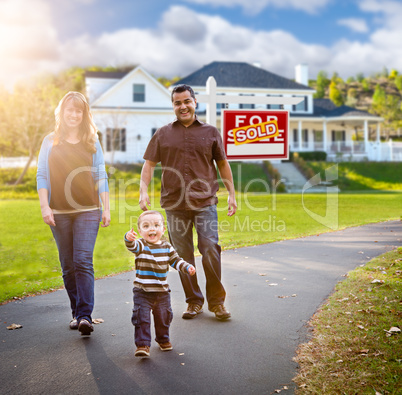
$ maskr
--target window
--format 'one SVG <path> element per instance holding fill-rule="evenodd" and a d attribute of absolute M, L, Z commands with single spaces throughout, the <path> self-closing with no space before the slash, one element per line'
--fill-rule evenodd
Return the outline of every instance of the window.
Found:
<path fill-rule="evenodd" d="M 275 110 L 276 109 L 284 109 L 284 106 L 281 104 L 268 104 L 267 107 L 267 109 Z M 282 97 L 282 95 L 266 95 L 269 97 Z"/>
<path fill-rule="evenodd" d="M 106 152 L 118 151 L 122 151 L 125 152 L 126 150 L 126 129 L 124 128 L 121 129 L 117 128 L 107 128 L 106 131 Z"/>
<path fill-rule="evenodd" d="M 339 131 L 333 130 L 332 133 L 332 141 L 334 142 L 341 141 L 345 141 L 346 139 L 346 135 L 345 131 Z"/>
<path fill-rule="evenodd" d="M 239 106 L 240 109 L 254 109 L 255 107 L 255 105 L 253 104 L 242 104 L 242 102 Z M 240 96 L 255 96 L 252 94 L 240 94 Z"/>
<path fill-rule="evenodd" d="M 216 112 L 221 113 L 221 110 L 226 109 L 226 103 L 218 103 L 216 104 L 217 110 L 218 111 Z M 217 93 L 217 95 L 225 95 L 225 93 Z"/>
<path fill-rule="evenodd" d="M 145 102 L 145 85 L 143 84 L 134 84 L 133 87 L 133 101 L 136 102 Z"/>
<path fill-rule="evenodd" d="M 307 111 L 308 109 L 308 100 L 307 96 L 303 96 L 304 100 L 303 100 L 299 103 L 297 105 L 293 105 L 292 107 L 292 111 L 296 111 L 298 112 L 303 111 Z M 299 96 L 294 96 L 297 97 L 301 97 Z"/>
<path fill-rule="evenodd" d="M 298 129 L 293 129 L 293 140 L 295 143 L 298 142 Z"/>

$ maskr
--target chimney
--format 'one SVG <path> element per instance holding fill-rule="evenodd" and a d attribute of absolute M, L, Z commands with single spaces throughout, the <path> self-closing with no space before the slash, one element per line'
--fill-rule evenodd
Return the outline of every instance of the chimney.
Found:
<path fill-rule="evenodd" d="M 300 83 L 300 84 L 308 86 L 308 65 L 306 64 L 299 64 L 295 66 L 295 78 L 296 82 Z"/>

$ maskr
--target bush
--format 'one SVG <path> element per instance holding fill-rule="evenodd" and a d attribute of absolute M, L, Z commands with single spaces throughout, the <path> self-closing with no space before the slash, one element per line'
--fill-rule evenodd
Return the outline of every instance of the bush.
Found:
<path fill-rule="evenodd" d="M 294 161 L 293 157 L 296 153 L 299 158 L 301 158 L 306 161 L 326 161 L 327 155 L 327 153 L 323 151 L 309 151 L 305 152 L 297 152 L 299 153 L 290 152 L 290 161 Z"/>

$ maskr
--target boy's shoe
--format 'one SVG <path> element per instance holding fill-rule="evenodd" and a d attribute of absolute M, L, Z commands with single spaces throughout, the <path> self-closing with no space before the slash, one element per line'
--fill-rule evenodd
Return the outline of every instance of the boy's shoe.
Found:
<path fill-rule="evenodd" d="M 229 311 L 228 312 L 224 306 L 225 305 L 216 305 L 209 308 L 210 311 L 215 313 L 215 317 L 220 320 L 225 320 L 231 317 L 231 315 Z"/>
<path fill-rule="evenodd" d="M 90 335 L 93 331 L 94 329 L 92 325 L 88 320 L 84 319 L 82 319 L 79 324 L 78 327 L 78 329 L 81 333 L 81 335 Z"/>
<path fill-rule="evenodd" d="M 188 306 L 187 310 L 183 313 L 182 318 L 185 319 L 192 319 L 196 317 L 197 315 L 203 313 L 202 306 L 198 304 L 193 304 L 189 303 Z"/>
<path fill-rule="evenodd" d="M 150 355 L 150 347 L 148 346 L 141 346 L 139 347 L 138 347 L 135 353 L 135 356 L 138 357 L 149 357 Z"/>
<path fill-rule="evenodd" d="M 170 342 L 166 342 L 164 343 L 159 343 L 160 350 L 163 351 L 169 351 L 173 349 L 173 347 L 171 343 Z"/>
<path fill-rule="evenodd" d="M 75 330 L 77 330 L 79 325 L 78 326 L 78 322 L 75 316 L 70 322 L 69 325 L 70 329 Z"/>

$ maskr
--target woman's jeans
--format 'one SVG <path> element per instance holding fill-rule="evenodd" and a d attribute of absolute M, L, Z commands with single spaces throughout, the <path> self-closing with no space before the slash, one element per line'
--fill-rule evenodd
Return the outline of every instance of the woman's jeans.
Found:
<path fill-rule="evenodd" d="M 147 346 L 151 346 L 151 319 L 150 312 L 152 311 L 154 317 L 155 335 L 156 335 L 155 340 L 159 343 L 165 343 L 170 341 L 169 336 L 169 330 L 170 324 L 173 318 L 173 313 L 171 307 L 170 296 L 170 292 L 147 292 L 139 288 L 133 287 L 134 298 L 134 305 L 132 317 L 132 323 L 135 328 L 135 343 L 137 347 Z"/>
<path fill-rule="evenodd" d="M 195 266 L 193 235 L 193 226 L 195 227 L 198 238 L 198 248 L 202 256 L 202 263 L 206 279 L 206 295 L 209 309 L 217 305 L 223 304 L 225 299 L 226 293 L 221 281 L 221 248 L 218 243 L 218 221 L 216 205 L 211 205 L 198 210 L 166 210 L 167 221 L 170 240 L 181 258 Z M 190 276 L 179 272 L 186 297 L 186 302 L 192 304 L 197 304 L 202 306 L 204 302 L 204 298 L 197 281 L 197 275 Z"/>
<path fill-rule="evenodd" d="M 90 322 L 93 322 L 91 316 L 94 305 L 94 283 L 93 254 L 95 243 L 99 228 L 100 218 L 100 211 L 96 210 L 66 214 L 54 214 L 56 226 L 50 226 L 58 248 L 63 277 L 64 284 L 70 300 L 72 316 L 77 318 L 78 322 L 82 319 L 86 319 Z"/>

